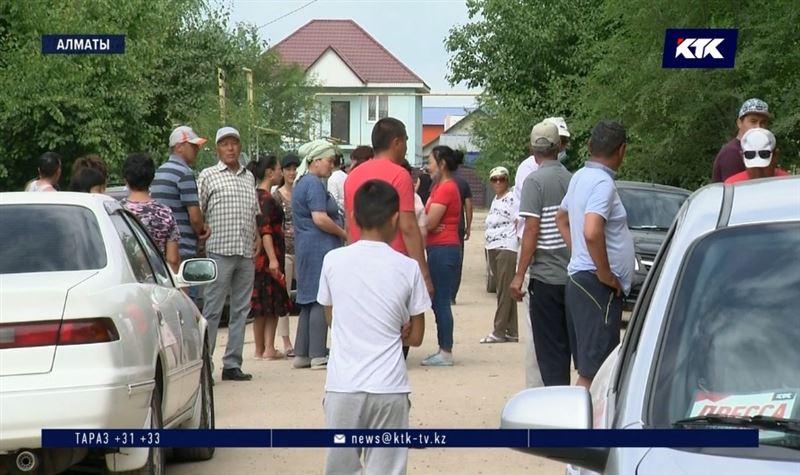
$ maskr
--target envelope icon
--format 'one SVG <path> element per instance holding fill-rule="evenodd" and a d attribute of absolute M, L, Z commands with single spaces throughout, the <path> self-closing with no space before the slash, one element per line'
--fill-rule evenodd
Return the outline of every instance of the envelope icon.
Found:
<path fill-rule="evenodd" d="M 333 444 L 344 444 L 346 443 L 346 439 L 345 434 L 334 434 Z"/>

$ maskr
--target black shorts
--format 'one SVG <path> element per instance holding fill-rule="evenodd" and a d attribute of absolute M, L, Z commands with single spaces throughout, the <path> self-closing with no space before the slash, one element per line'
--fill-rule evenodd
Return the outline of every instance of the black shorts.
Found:
<path fill-rule="evenodd" d="M 567 321 L 575 335 L 575 345 L 573 352 L 576 359 L 576 368 L 579 375 L 588 378 L 593 378 L 607 357 L 619 343 L 622 312 L 622 297 L 615 295 L 614 289 L 600 282 L 594 272 L 582 271 L 570 276 L 565 290 Z"/>

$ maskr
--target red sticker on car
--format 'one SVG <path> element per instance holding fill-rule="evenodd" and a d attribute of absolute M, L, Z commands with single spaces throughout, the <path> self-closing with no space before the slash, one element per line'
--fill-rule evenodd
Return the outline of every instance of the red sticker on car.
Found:
<path fill-rule="evenodd" d="M 690 417 L 710 415 L 749 416 L 764 416 L 782 418 L 789 418 L 793 412 L 797 399 L 797 392 L 781 391 L 779 392 L 771 392 L 737 395 L 701 392 L 696 393 L 695 400 L 690 412 Z"/>

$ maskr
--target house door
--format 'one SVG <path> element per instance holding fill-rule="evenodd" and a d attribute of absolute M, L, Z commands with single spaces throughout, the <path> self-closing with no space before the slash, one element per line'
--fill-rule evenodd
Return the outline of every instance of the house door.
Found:
<path fill-rule="evenodd" d="M 331 135 L 346 144 L 350 143 L 349 134 L 350 136 L 350 101 L 331 101 Z"/>

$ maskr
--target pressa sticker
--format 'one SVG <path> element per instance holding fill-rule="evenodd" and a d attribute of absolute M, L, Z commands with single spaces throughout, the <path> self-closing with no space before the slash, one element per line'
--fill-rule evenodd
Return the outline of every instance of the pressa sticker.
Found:
<path fill-rule="evenodd" d="M 797 392 L 780 391 L 738 395 L 701 392 L 696 393 L 695 400 L 690 412 L 690 417 L 711 415 L 736 416 L 763 416 L 781 418 L 790 418 L 794 410 L 797 399 Z"/>

